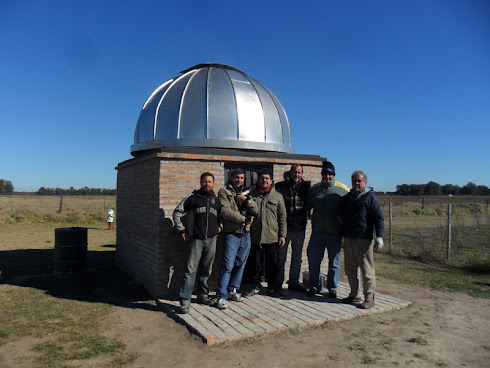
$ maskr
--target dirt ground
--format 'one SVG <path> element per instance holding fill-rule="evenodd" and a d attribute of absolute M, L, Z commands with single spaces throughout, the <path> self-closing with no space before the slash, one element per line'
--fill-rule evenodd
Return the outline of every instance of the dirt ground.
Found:
<path fill-rule="evenodd" d="M 86 300 L 112 304 L 111 327 L 107 332 L 108 337 L 115 337 L 126 345 L 126 350 L 139 355 L 129 367 L 203 367 L 309 367 L 334 366 L 339 367 L 362 366 L 390 367 L 395 366 L 431 367 L 490 367 L 490 300 L 471 297 L 463 294 L 439 291 L 416 286 L 403 285 L 378 277 L 378 291 L 412 302 L 410 307 L 396 311 L 376 314 L 307 329 L 262 336 L 257 338 L 214 346 L 205 345 L 200 339 L 159 309 L 150 297 L 114 266 L 92 268 L 83 283 L 69 288 L 49 284 L 49 292 L 53 297 Z M 53 262 L 52 243 L 48 243 L 53 230 L 44 232 L 38 229 L 24 228 L 23 244 L 39 245 L 37 249 L 21 250 L 15 245 L 19 227 L 11 230 L 6 226 L 0 237 L 3 243 L 4 269 L 3 282 L 11 285 L 48 289 L 44 276 Z M 18 359 L 30 355 L 30 348 L 39 340 L 27 336 L 0 347 L 0 367 L 29 367 L 27 359 Z M 100 245 L 106 252 L 89 253 L 89 264 L 94 264 L 96 256 L 98 264 L 107 265 L 113 261 L 113 234 L 101 233 Z M 83 367 L 106 367 L 110 357 L 103 357 L 75 363 Z M 26 268 L 34 273 L 34 277 L 24 277 Z"/>
<path fill-rule="evenodd" d="M 119 338 L 133 351 L 140 355 L 131 367 L 267 367 L 372 366 L 457 367 L 488 367 L 490 363 L 490 300 L 478 299 L 464 295 L 396 284 L 387 280 L 379 280 L 378 291 L 411 301 L 412 305 L 405 309 L 328 324 L 321 327 L 264 336 L 251 340 L 216 346 L 207 346 L 184 327 L 162 313 L 143 309 L 115 308 L 113 317 L 116 323 L 109 334 Z"/>

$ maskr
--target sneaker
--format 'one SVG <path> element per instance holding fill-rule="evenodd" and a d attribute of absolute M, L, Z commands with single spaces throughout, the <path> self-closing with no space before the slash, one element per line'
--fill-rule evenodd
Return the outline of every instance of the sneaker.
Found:
<path fill-rule="evenodd" d="M 364 309 L 370 309 L 374 307 L 375 305 L 375 303 L 374 294 L 372 300 L 364 300 L 364 302 L 359 305 L 359 308 Z"/>
<path fill-rule="evenodd" d="M 253 287 L 249 289 L 243 293 L 242 292 L 242 296 L 247 297 L 251 297 L 260 293 L 260 287 L 256 286 L 258 287 Z"/>
<path fill-rule="evenodd" d="M 200 304 L 211 306 L 212 306 L 217 302 L 207 295 L 203 294 L 204 295 L 198 295 L 197 298 L 197 303 Z"/>
<path fill-rule="evenodd" d="M 330 299 L 336 299 L 337 297 L 337 292 L 334 290 L 330 290 L 326 296 Z"/>
<path fill-rule="evenodd" d="M 223 310 L 228 308 L 227 305 L 226 300 L 224 299 L 219 299 L 216 304 L 216 306 L 219 310 Z"/>
<path fill-rule="evenodd" d="M 241 302 L 243 301 L 243 297 L 237 294 L 236 289 L 235 289 L 228 294 L 228 300 L 236 302 Z"/>
<path fill-rule="evenodd" d="M 310 297 L 314 297 L 318 292 L 316 288 L 312 287 L 314 288 L 310 288 L 306 293 L 306 295 Z"/>
<path fill-rule="evenodd" d="M 362 302 L 362 298 L 358 296 L 352 297 L 354 296 L 349 296 L 342 299 L 341 300 L 342 303 L 345 304 L 357 304 Z"/>
<path fill-rule="evenodd" d="M 308 290 L 302 286 L 298 284 L 294 285 L 290 285 L 288 286 L 288 290 L 289 290 L 297 292 L 304 293 Z"/>

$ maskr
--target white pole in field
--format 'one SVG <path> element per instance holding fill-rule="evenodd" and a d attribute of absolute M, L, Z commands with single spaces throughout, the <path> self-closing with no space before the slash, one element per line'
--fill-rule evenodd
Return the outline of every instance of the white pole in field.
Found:
<path fill-rule="evenodd" d="M 448 204 L 448 229 L 447 248 L 447 260 L 451 259 L 450 258 L 451 239 L 451 204 Z"/>
<path fill-rule="evenodd" d="M 391 252 L 393 250 L 392 239 L 392 204 L 390 201 L 389 206 L 389 248 Z"/>

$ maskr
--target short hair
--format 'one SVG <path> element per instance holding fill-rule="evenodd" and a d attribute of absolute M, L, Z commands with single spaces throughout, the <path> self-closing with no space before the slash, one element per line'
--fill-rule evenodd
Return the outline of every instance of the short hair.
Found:
<path fill-rule="evenodd" d="M 364 180 L 365 183 L 367 183 L 367 176 L 364 172 L 360 170 L 357 170 L 353 172 L 351 176 L 351 180 L 352 180 L 358 177 L 358 176 L 362 176 Z"/>
<path fill-rule="evenodd" d="M 272 180 L 273 175 L 271 170 L 267 168 L 263 168 L 263 169 L 258 170 L 257 174 L 257 178 L 259 178 L 264 175 L 269 175 Z"/>
<path fill-rule="evenodd" d="M 213 179 L 213 183 L 214 181 L 214 175 L 212 173 L 208 172 L 203 172 L 205 173 L 202 173 L 200 177 L 200 181 L 201 181 L 206 177 L 212 177 Z"/>
<path fill-rule="evenodd" d="M 237 175 L 241 174 L 245 174 L 245 170 L 241 168 L 236 168 L 232 170 L 229 175 L 230 178 L 234 178 Z"/>
<path fill-rule="evenodd" d="M 303 173 L 303 166 L 300 164 L 292 164 L 290 170 L 291 173 L 294 170 L 298 168 L 301 168 Z"/>

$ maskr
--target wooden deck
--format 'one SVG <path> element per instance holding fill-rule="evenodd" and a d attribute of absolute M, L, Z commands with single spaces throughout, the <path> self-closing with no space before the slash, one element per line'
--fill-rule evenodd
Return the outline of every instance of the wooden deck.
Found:
<path fill-rule="evenodd" d="M 244 298 L 244 302 L 227 302 L 228 309 L 222 310 L 212 307 L 191 303 L 190 314 L 179 314 L 179 300 L 161 299 L 157 300 L 159 306 L 165 310 L 171 317 L 184 324 L 193 332 L 200 336 L 205 343 L 214 344 L 254 337 L 258 335 L 323 324 L 329 321 L 337 321 L 374 313 L 386 312 L 407 307 L 410 302 L 379 293 L 376 294 L 376 306 L 366 311 L 354 305 L 341 304 L 340 299 L 347 296 L 349 292 L 349 286 L 343 283 L 339 283 L 338 290 L 338 299 L 334 300 L 321 296 L 309 297 L 302 293 L 293 292 L 285 289 L 283 298 L 274 298 L 264 295 L 258 295 L 248 298 Z"/>

